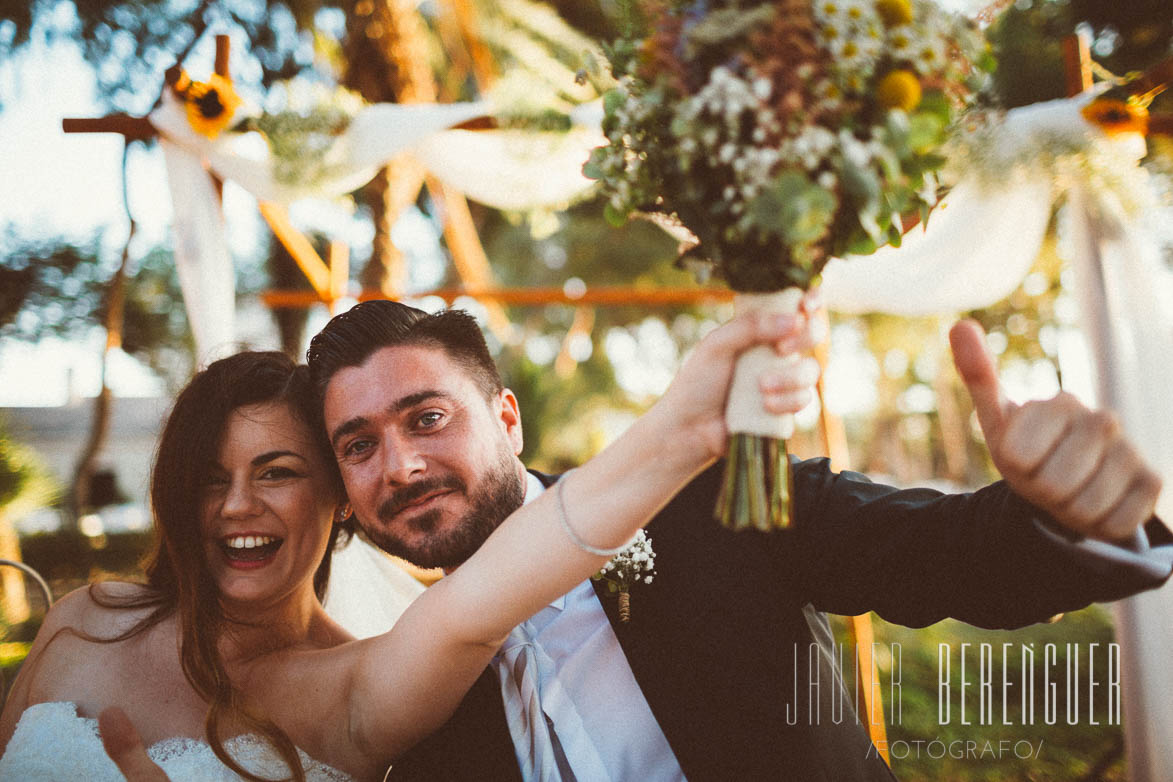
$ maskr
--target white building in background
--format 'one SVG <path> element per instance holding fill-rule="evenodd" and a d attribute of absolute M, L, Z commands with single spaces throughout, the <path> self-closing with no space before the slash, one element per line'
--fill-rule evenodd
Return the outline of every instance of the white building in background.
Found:
<path fill-rule="evenodd" d="M 150 470 L 158 436 L 172 400 L 160 397 L 114 397 L 111 401 L 110 429 L 97 461 L 97 469 L 112 471 L 117 487 L 126 497 L 128 503 L 108 508 L 101 513 L 105 532 L 144 530 L 149 526 L 148 501 Z M 67 405 L 54 407 L 3 407 L 0 413 L 9 437 L 35 451 L 65 492 L 71 482 L 78 458 L 89 434 L 93 415 L 93 399 L 84 399 Z M 62 523 L 59 513 L 46 508 L 16 520 L 16 528 L 23 534 L 52 531 Z"/>

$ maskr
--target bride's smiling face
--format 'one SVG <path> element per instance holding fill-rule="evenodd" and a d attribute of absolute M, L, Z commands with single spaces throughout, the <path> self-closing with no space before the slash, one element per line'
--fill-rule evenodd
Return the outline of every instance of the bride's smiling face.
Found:
<path fill-rule="evenodd" d="M 203 482 L 201 517 L 204 545 L 210 570 L 224 600 L 236 603 L 273 602 L 302 591 L 312 592 L 312 578 L 325 553 L 337 499 L 321 451 L 314 446 L 310 432 L 285 403 L 275 402 L 243 406 L 233 411 L 226 422 L 215 463 L 209 466 Z"/>

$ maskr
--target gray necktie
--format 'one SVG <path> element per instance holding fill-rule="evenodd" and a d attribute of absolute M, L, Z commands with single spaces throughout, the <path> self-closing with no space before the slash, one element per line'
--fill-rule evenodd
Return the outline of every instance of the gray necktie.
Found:
<path fill-rule="evenodd" d="M 571 782 L 575 779 L 563 754 L 555 732 L 541 705 L 539 694 L 539 683 L 543 676 L 553 676 L 553 662 L 532 640 L 530 622 L 524 622 L 511 632 L 494 661 L 496 665 L 501 685 L 506 715 L 522 777 L 525 782 Z"/>

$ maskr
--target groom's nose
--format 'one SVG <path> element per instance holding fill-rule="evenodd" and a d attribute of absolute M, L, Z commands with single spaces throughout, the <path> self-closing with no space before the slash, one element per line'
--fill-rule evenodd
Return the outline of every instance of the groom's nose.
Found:
<path fill-rule="evenodd" d="M 420 449 L 413 446 L 412 442 L 390 442 L 384 450 L 383 457 L 383 484 L 405 484 L 418 477 L 426 470 L 426 461 Z"/>

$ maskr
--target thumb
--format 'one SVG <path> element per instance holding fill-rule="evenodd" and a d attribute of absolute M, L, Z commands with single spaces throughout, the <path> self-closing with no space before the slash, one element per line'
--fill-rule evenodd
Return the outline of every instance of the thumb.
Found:
<path fill-rule="evenodd" d="M 713 358 L 723 358 L 734 359 L 739 354 L 756 345 L 777 344 L 794 332 L 799 324 L 799 315 L 758 312 L 750 312 L 739 315 L 713 331 L 698 345 L 698 349 L 711 353 Z"/>
<path fill-rule="evenodd" d="M 98 720 L 101 739 L 107 754 L 116 765 L 129 782 L 169 782 L 169 778 L 163 770 L 150 759 L 135 728 L 121 708 L 112 707 L 101 711 Z"/>
<path fill-rule="evenodd" d="M 1000 440 L 1011 405 L 1007 400 L 1002 390 L 993 359 L 986 346 L 984 329 L 974 320 L 963 320 L 953 326 L 949 335 L 955 365 L 973 401 L 980 424 L 988 444 L 992 446 Z"/>

